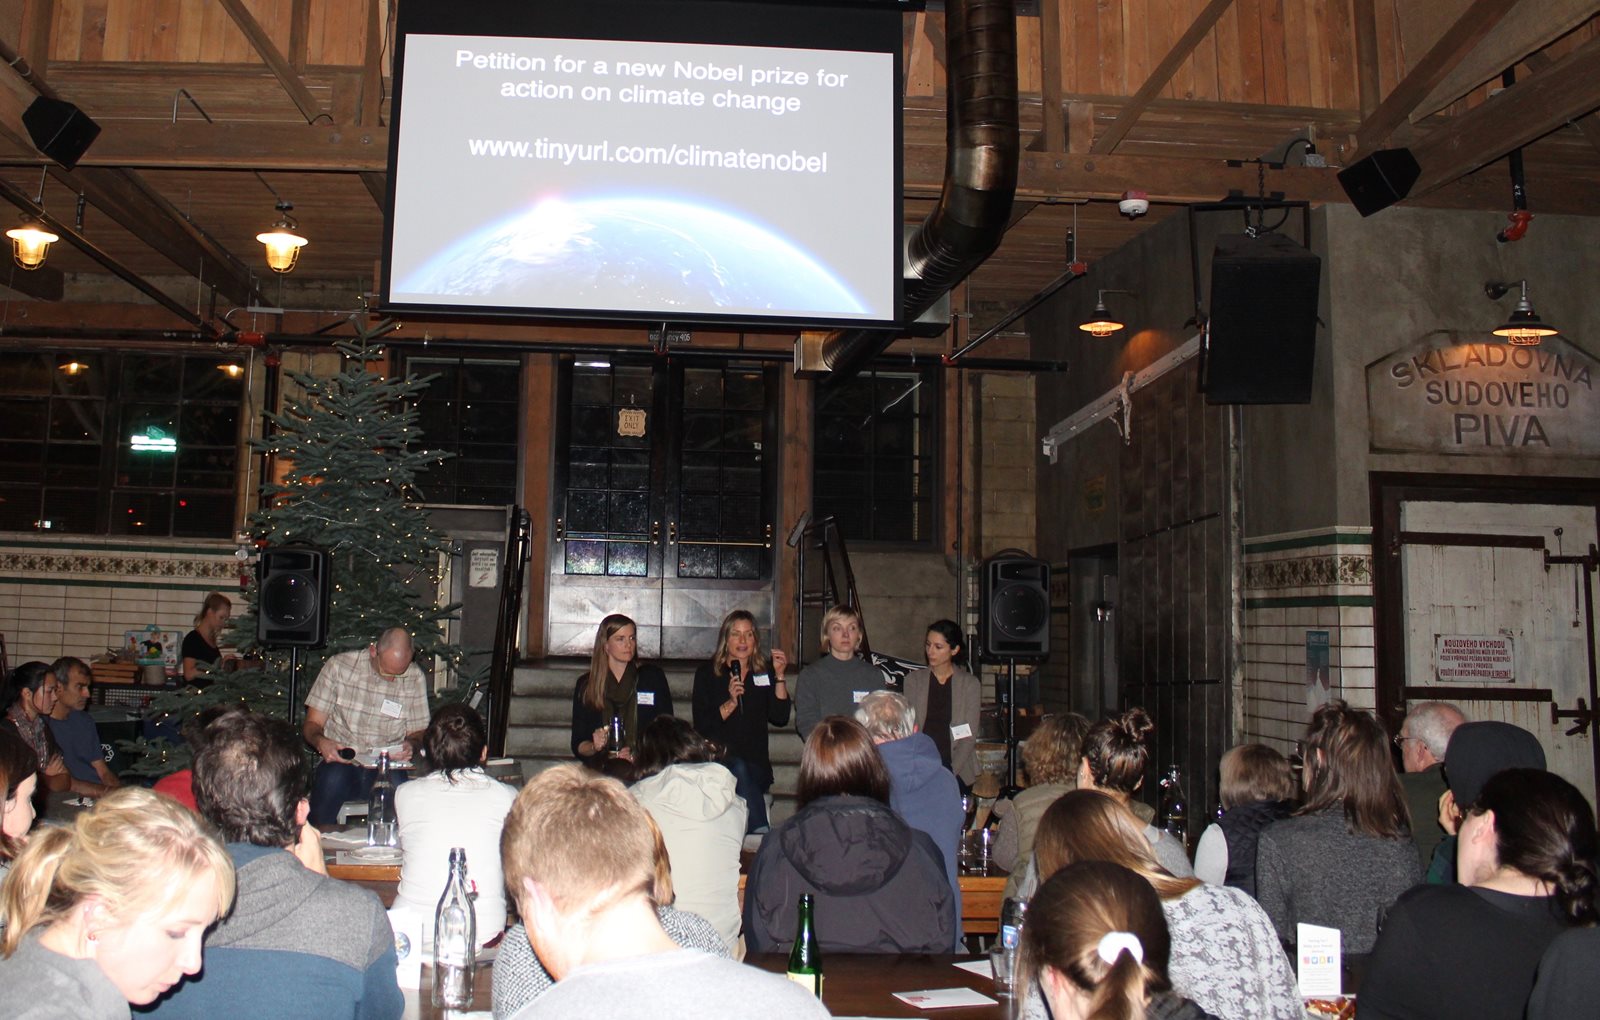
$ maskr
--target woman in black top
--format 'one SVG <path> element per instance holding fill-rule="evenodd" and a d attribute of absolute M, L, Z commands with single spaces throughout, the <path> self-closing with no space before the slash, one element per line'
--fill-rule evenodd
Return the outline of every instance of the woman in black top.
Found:
<path fill-rule="evenodd" d="M 1598 919 L 1595 815 L 1579 790 L 1553 773 L 1532 769 L 1508 769 L 1490 778 L 1462 821 L 1457 849 L 1458 885 L 1421 885 L 1401 896 L 1386 916 L 1359 992 L 1362 1019 L 1472 1017 L 1476 1020 L 1522 1020 L 1542 954 L 1557 935 L 1571 927 L 1594 925 Z"/>
<path fill-rule="evenodd" d="M 218 644 L 231 616 L 232 601 L 220 593 L 214 592 L 207 595 L 200 611 L 194 619 L 194 628 L 184 637 L 181 648 L 181 665 L 184 682 L 204 686 L 208 681 L 197 678 L 202 671 L 221 665 L 226 666 Z"/>
<path fill-rule="evenodd" d="M 605 752 L 631 762 L 635 736 L 657 716 L 673 715 L 672 696 L 665 675 L 657 665 L 636 662 L 636 623 L 622 614 L 606 615 L 598 628 L 589 670 L 578 677 L 573 694 L 571 745 L 574 756 L 592 765 L 603 764 Z M 614 716 L 621 722 L 622 738 L 620 747 L 611 747 L 610 725 Z"/>
<path fill-rule="evenodd" d="M 770 662 L 761 649 L 759 632 L 753 614 L 737 609 L 726 616 L 719 632 L 718 647 L 711 661 L 697 669 L 692 698 L 694 727 L 701 735 L 727 749 L 725 764 L 735 776 L 738 794 L 745 799 L 748 808 L 747 832 L 766 831 L 768 824 L 764 795 L 773 780 L 768 743 L 768 726 L 785 726 L 789 720 L 792 702 L 784 677 L 788 656 L 780 649 L 771 650 Z"/>

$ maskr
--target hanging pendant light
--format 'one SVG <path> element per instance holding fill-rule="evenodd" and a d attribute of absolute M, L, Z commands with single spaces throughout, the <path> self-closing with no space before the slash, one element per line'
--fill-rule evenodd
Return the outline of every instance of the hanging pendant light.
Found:
<path fill-rule="evenodd" d="M 1105 294 L 1109 292 L 1116 293 L 1128 293 L 1123 291 L 1101 289 L 1097 293 L 1097 302 L 1089 320 L 1079 324 L 1079 329 L 1099 338 L 1107 337 L 1125 328 L 1125 324 L 1110 313 L 1105 302 Z"/>
<path fill-rule="evenodd" d="M 60 240 L 59 235 L 47 230 L 39 220 L 24 214 L 21 225 L 6 231 L 6 236 L 12 240 L 14 262 L 21 268 L 30 271 L 38 269 L 44 264 L 50 245 Z"/>
<path fill-rule="evenodd" d="M 288 214 L 293 207 L 291 203 L 280 201 L 274 206 L 280 215 L 270 229 L 257 234 L 255 239 L 266 247 L 266 262 L 274 272 L 282 274 L 292 271 L 297 262 L 300 249 L 308 243 L 308 239 L 297 233 L 298 225 Z"/>
<path fill-rule="evenodd" d="M 1538 346 L 1544 337 L 1559 335 L 1559 329 L 1542 321 L 1534 310 L 1528 295 L 1528 285 L 1525 279 L 1520 282 L 1520 296 L 1516 307 L 1507 321 L 1492 331 L 1494 335 L 1504 338 L 1510 346 Z M 1486 291 L 1492 298 L 1498 298 L 1510 289 L 1509 284 L 1486 284 Z"/>

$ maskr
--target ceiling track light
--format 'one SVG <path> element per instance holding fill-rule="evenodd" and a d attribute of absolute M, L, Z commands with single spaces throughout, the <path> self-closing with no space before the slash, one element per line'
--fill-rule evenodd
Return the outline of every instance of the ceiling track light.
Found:
<path fill-rule="evenodd" d="M 1097 300 L 1090 319 L 1080 324 L 1078 328 L 1097 338 L 1108 337 L 1125 328 L 1125 324 L 1121 320 L 1110 313 L 1105 302 L 1105 295 L 1109 293 L 1125 294 L 1132 295 L 1133 291 L 1118 289 L 1102 289 L 1097 291 Z"/>
<path fill-rule="evenodd" d="M 1529 298 L 1527 280 L 1523 279 L 1514 284 L 1509 282 L 1490 281 L 1485 284 L 1485 293 L 1492 300 L 1499 300 L 1514 287 L 1520 287 L 1520 295 L 1515 309 L 1506 322 L 1492 330 L 1493 335 L 1503 338 L 1507 344 L 1514 346 L 1538 346 L 1544 337 L 1559 335 L 1559 329 L 1542 321 L 1535 311 Z"/>

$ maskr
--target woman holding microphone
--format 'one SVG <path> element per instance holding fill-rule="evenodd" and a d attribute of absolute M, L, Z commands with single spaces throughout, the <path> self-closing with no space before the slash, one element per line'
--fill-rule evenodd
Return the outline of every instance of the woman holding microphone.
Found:
<path fill-rule="evenodd" d="M 736 778 L 736 792 L 745 799 L 748 809 L 746 832 L 764 832 L 768 827 L 765 795 L 773 780 L 768 743 L 768 727 L 787 725 L 792 703 L 784 678 L 788 658 L 782 650 L 773 649 L 769 657 L 762 651 L 755 619 L 749 611 L 735 610 L 727 615 L 721 625 L 717 648 L 712 660 L 697 669 L 692 698 L 694 727 L 701 735 L 727 749 L 725 765 Z"/>

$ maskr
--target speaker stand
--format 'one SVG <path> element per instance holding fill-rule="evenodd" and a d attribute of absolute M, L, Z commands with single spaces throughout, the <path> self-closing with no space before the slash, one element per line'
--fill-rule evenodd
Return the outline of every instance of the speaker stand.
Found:
<path fill-rule="evenodd" d="M 288 696 L 287 717 L 291 726 L 297 726 L 298 704 L 299 704 L 298 693 L 300 665 L 299 658 L 300 653 L 298 644 L 290 647 L 290 662 L 288 688 Z"/>
<path fill-rule="evenodd" d="M 1006 659 L 1008 666 L 1006 728 L 1007 758 L 1007 784 L 1000 792 L 1000 798 L 1012 798 L 1021 790 L 1017 780 L 1018 776 L 1017 767 L 1018 742 L 1017 738 L 1016 671 L 1017 660 L 1014 656 Z"/>

